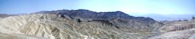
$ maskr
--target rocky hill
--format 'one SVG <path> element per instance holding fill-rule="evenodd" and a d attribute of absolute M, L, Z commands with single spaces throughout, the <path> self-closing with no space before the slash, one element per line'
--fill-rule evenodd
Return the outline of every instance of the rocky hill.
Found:
<path fill-rule="evenodd" d="M 161 35 L 159 35 L 149 38 L 152 39 L 195 39 L 195 20 L 193 16 L 191 20 L 186 20 L 180 21 L 182 20 L 174 21 L 166 21 L 162 22 L 162 23 L 166 24 L 162 26 L 164 27 L 159 28 L 159 29 L 161 33 Z"/>
<path fill-rule="evenodd" d="M 76 21 L 77 19 L 77 21 L 80 20 L 80 22 L 84 22 L 97 21 L 101 20 L 106 21 L 107 21 L 113 25 L 117 27 L 129 27 L 139 29 L 147 29 L 148 27 L 152 28 L 150 27 L 155 27 L 151 25 L 157 22 L 151 18 L 147 17 L 137 17 L 131 16 L 122 12 L 118 11 L 112 12 L 95 12 L 88 10 L 82 9 L 78 9 L 80 10 L 62 10 L 52 11 L 48 11 L 38 12 L 41 13 L 49 13 L 53 14 L 53 13 L 57 14 L 61 17 L 71 19 Z M 137 27 L 138 26 L 140 27 Z"/>
<path fill-rule="evenodd" d="M 0 39 L 176 39 L 185 38 L 183 39 L 191 38 L 193 39 L 194 33 L 195 32 L 193 28 L 194 24 L 193 25 L 194 21 L 187 21 L 171 22 L 173 21 L 167 22 L 168 21 L 162 22 L 158 22 L 148 17 L 137 17 L 131 16 L 119 11 L 111 12 L 96 12 L 88 10 L 81 9 L 77 10 L 65 10 L 47 11 L 43 11 L 30 14 L 20 15 L 7 17 L 0 20 Z M 165 37 L 169 35 L 176 35 L 178 36 L 173 36 Z M 174 38 L 176 37 L 180 37 L 180 38 Z M 182 36 L 186 36 L 185 37 L 181 37 Z M 178 25 L 179 23 L 179 27 Z"/>

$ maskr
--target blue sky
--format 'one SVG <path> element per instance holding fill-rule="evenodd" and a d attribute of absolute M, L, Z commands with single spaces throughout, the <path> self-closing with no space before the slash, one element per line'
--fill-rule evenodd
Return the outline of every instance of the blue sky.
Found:
<path fill-rule="evenodd" d="M 68 9 L 72 10 L 70 9 L 86 9 L 99 12 L 106 11 L 122 11 L 128 14 L 138 16 L 147 16 L 152 14 L 153 15 L 155 14 L 167 16 L 172 15 L 177 15 L 176 18 L 179 15 L 185 16 L 187 13 L 187 15 L 191 14 L 195 14 L 194 11 L 195 13 L 195 0 L 0 0 L 0 13 L 7 13 L 11 14 L 24 13 L 30 13 L 40 11 L 48 11 L 55 10 Z"/>

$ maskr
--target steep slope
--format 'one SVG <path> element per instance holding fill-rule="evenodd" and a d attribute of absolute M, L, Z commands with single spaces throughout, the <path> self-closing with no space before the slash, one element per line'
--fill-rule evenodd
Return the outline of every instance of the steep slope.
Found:
<path fill-rule="evenodd" d="M 31 14 L 15 16 L 11 16 L 0 20 L 0 37 L 3 39 L 10 39 L 14 38 L 16 39 L 20 39 L 24 38 L 28 39 L 139 39 L 144 38 L 148 36 L 150 36 L 158 32 L 159 31 L 153 30 L 158 28 L 155 27 L 160 27 L 159 23 L 154 20 L 150 18 L 140 17 L 136 17 L 130 16 L 121 12 L 117 11 L 118 12 L 99 12 L 99 13 L 91 11 L 85 10 L 59 10 L 57 11 L 50 11 L 38 12 L 35 14 Z"/>
<path fill-rule="evenodd" d="M 122 38 L 126 39 L 133 38 L 131 39 L 141 38 L 141 36 L 144 36 L 144 35 L 143 35 L 144 31 L 133 31 L 132 33 L 118 29 L 117 27 L 113 27 L 112 24 L 111 24 L 106 21 L 100 20 L 88 22 L 83 22 L 81 23 L 74 20 L 70 20 L 65 18 L 58 17 L 58 15 L 54 14 L 31 14 L 29 15 L 15 16 L 6 18 L 0 21 L 0 30 L 1 28 L 0 32 L 2 33 L 9 34 L 20 34 L 28 36 L 29 35 L 40 37 L 42 37 L 50 39 L 73 39 L 84 38 L 82 39 L 86 38 L 91 39 L 95 38 L 106 39 L 110 38 L 111 39 L 122 39 Z M 140 34 L 138 33 L 136 32 L 140 32 Z M 149 34 L 151 33 L 147 33 Z M 4 36 L 3 34 L 2 36 Z M 21 37 L 23 37 L 22 35 Z M 14 36 L 13 38 L 15 38 Z M 146 35 L 148 34 L 145 34 Z M 132 37 L 129 37 L 130 36 Z"/>

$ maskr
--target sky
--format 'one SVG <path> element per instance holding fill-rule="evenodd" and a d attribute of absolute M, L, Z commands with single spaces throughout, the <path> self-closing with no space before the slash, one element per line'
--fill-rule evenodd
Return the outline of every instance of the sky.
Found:
<path fill-rule="evenodd" d="M 177 17 L 182 15 L 182 16 L 194 14 L 195 16 L 195 0 L 0 0 L 0 13 L 14 14 L 23 13 L 29 13 L 41 11 L 45 11 L 58 10 L 67 9 L 71 10 L 82 9 L 86 9 L 99 12 L 114 11 L 121 11 L 131 15 L 138 16 L 149 16 L 154 15 L 153 17 L 155 17 L 155 15 L 167 16 L 170 16 L 175 15 L 175 17 L 179 18 L 181 17 Z M 157 18 L 159 18 L 158 16 Z"/>

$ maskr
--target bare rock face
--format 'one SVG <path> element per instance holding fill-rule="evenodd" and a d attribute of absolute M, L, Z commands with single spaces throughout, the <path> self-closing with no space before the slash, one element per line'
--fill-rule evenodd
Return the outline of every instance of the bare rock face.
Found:
<path fill-rule="evenodd" d="M 5 39 L 43 39 L 141 39 L 147 36 L 153 35 L 155 32 L 154 30 L 156 26 L 154 25 L 156 24 L 158 25 L 158 22 L 150 18 L 140 17 L 136 17 L 130 16 L 119 11 L 115 12 L 96 12 L 85 10 L 59 10 L 57 11 L 50 11 L 38 12 L 34 14 L 32 14 L 13 16 L 7 17 L 0 20 L 0 38 Z M 9 37 L 11 38 L 8 38 Z"/>

